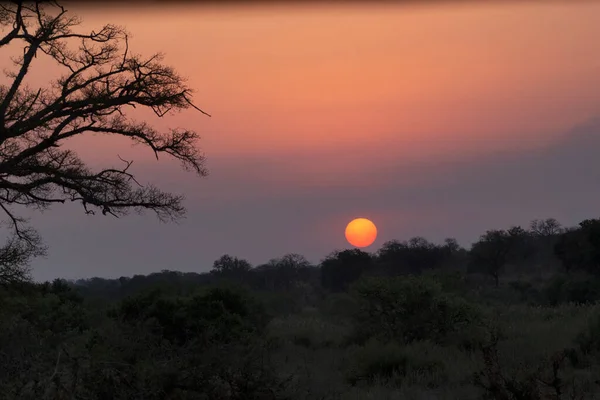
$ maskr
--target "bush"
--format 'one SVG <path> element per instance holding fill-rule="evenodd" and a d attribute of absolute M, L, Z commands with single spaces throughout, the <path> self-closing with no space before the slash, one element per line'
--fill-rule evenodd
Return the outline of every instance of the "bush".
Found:
<path fill-rule="evenodd" d="M 47 285 L 29 284 L 26 292 L 8 290 L 0 292 L 0 366 L 0 392 L 3 398 L 35 399 L 42 398 L 40 390 L 44 389 L 49 371 L 53 370 L 57 362 L 57 356 L 60 352 L 59 347 L 67 345 L 84 332 L 89 324 L 89 313 L 81 306 L 81 299 L 67 288 Z M 30 397 L 24 392 L 24 388 L 30 388 Z"/>
<path fill-rule="evenodd" d="M 589 320 L 588 324 L 585 329 L 578 334 L 575 339 L 575 343 L 578 349 L 582 354 L 586 355 L 596 355 L 600 354 L 600 315 L 596 314 Z"/>
<path fill-rule="evenodd" d="M 158 289 L 131 297 L 117 304 L 108 315 L 97 314 L 91 319 L 75 296 L 70 296 L 61 288 L 57 291 L 43 287 L 39 295 L 24 297 L 0 297 L 0 344 L 0 362 L 7 368 L 0 368 L 0 392 L 11 398 L 46 400 L 61 398 L 160 399 L 164 398 L 241 400 L 262 399 L 282 399 L 284 384 L 276 372 L 270 358 L 275 349 L 272 341 L 264 338 L 268 318 L 258 303 L 245 293 L 226 288 L 211 288 L 187 297 L 166 295 Z M 90 326 L 79 329 L 81 318 Z"/>
<path fill-rule="evenodd" d="M 336 347 L 342 346 L 345 342 L 347 335 L 347 327 L 341 324 L 332 322 L 329 318 L 324 318 L 318 314 L 312 315 L 304 314 L 277 318 L 272 321 L 269 327 L 269 332 L 272 337 L 286 340 L 298 346 L 314 349 Z"/>
<path fill-rule="evenodd" d="M 290 315 L 298 313 L 301 311 L 304 305 L 300 298 L 289 292 L 281 291 L 264 291 L 257 294 L 258 298 L 263 305 L 268 314 L 273 317 Z"/>
<path fill-rule="evenodd" d="M 385 341 L 395 340 L 401 343 L 409 343 L 416 340 L 431 340 L 438 343 L 442 343 L 449 333 L 461 331 L 472 325 L 482 321 L 482 314 L 477 308 L 458 296 L 443 292 L 440 285 L 433 280 L 423 277 L 399 277 L 390 279 L 374 278 L 369 278 L 362 281 L 352 289 L 359 304 L 359 311 L 354 318 L 355 339 L 360 343 L 370 338 L 376 338 Z"/>
<path fill-rule="evenodd" d="M 544 289 L 544 293 L 547 303 L 554 306 L 565 303 L 588 304 L 593 303 L 600 300 L 600 280 L 599 278 L 581 274 L 572 276 L 563 275 L 559 275 L 550 280 L 546 285 Z"/>
<path fill-rule="evenodd" d="M 440 381 L 439 376 L 442 382 L 446 377 L 446 367 L 443 361 L 435 356 L 440 354 L 434 344 L 425 342 L 416 342 L 406 347 L 394 342 L 382 343 L 376 340 L 369 340 L 365 345 L 355 349 L 350 365 L 346 373 L 346 379 L 350 384 L 355 385 L 361 382 L 372 384 L 383 381 L 399 387 L 408 376 L 418 376 L 425 380 L 432 381 Z"/>
<path fill-rule="evenodd" d="M 347 293 L 334 293 L 327 296 L 321 306 L 321 309 L 324 314 L 330 317 L 352 318 L 358 310 L 358 306 L 356 298 Z"/>
<path fill-rule="evenodd" d="M 468 295 L 470 290 L 467 276 L 459 271 L 448 271 L 435 269 L 424 272 L 423 276 L 439 283 L 441 289 L 445 292 L 452 293 L 464 297 Z"/>

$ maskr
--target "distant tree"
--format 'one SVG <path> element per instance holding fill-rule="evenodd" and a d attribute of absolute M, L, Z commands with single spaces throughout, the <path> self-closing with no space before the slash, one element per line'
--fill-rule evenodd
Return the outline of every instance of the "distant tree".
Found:
<path fill-rule="evenodd" d="M 78 19 L 68 15 L 66 10 L 56 2 L 37 1 L 29 3 L 15 1 L 4 3 L 0 8 L 0 48 L 22 48 L 13 60 L 14 70 L 6 72 L 10 82 L 0 85 L 0 208 L 7 217 L 13 236 L 0 251 L 0 275 L 4 281 L 26 278 L 25 262 L 32 257 L 44 254 L 45 249 L 36 231 L 29 227 L 26 220 L 15 213 L 13 206 L 23 206 L 44 209 L 55 203 L 79 202 L 88 215 L 100 210 L 103 215 L 125 215 L 131 210 L 138 212 L 151 209 L 162 221 L 181 218 L 185 211 L 182 202 L 183 197 L 165 192 L 150 184 L 140 185 L 130 170 L 132 162 L 121 159 L 123 167 L 109 167 L 96 172 L 73 151 L 62 146 L 71 139 L 94 134 L 119 135 L 149 148 L 156 155 L 165 154 L 180 161 L 184 167 L 202 176 L 206 174 L 204 159 L 196 144 L 199 135 L 193 130 L 175 129 L 160 133 L 146 122 L 139 122 L 125 116 L 124 112 L 131 108 L 151 109 L 158 117 L 190 108 L 202 111 L 191 102 L 192 91 L 172 68 L 162 64 L 160 53 L 145 58 L 129 52 L 127 32 L 117 26 L 107 25 L 90 33 L 78 33 L 73 30 L 79 23 Z M 36 60 L 44 58 L 53 61 L 65 72 L 47 87 L 34 88 L 24 83 Z"/>
<path fill-rule="evenodd" d="M 358 249 L 351 249 L 353 250 L 336 251 L 327 256 L 321 263 L 321 282 L 323 287 L 332 291 L 343 291 L 347 289 L 350 284 L 358 279 L 373 266 L 373 259 L 371 255 Z"/>
<path fill-rule="evenodd" d="M 592 273 L 596 275 L 600 275 L 600 219 L 588 219 L 580 222 L 581 229 L 585 232 L 589 245 L 589 257 L 588 272 Z"/>
<path fill-rule="evenodd" d="M 299 254 L 293 253 L 289 253 L 278 259 L 271 260 L 271 262 L 275 264 L 279 267 L 283 269 L 296 271 L 303 268 L 310 266 L 310 264 L 307 259 L 303 256 Z"/>
<path fill-rule="evenodd" d="M 227 255 L 223 255 L 213 263 L 213 267 L 211 272 L 226 275 L 233 275 L 244 274 L 250 271 L 252 267 L 248 261 Z"/>
<path fill-rule="evenodd" d="M 310 264 L 304 256 L 298 254 L 291 253 L 278 258 L 271 259 L 268 263 L 256 267 L 253 271 L 255 285 L 259 288 L 273 291 L 288 290 L 295 286 L 298 282 L 309 281 L 313 275 Z"/>
<path fill-rule="evenodd" d="M 233 282 L 239 284 L 245 284 L 249 283 L 252 266 L 248 261 L 227 255 L 223 255 L 213 263 L 213 267 L 209 274 L 217 278 L 222 278 L 230 282 Z"/>
<path fill-rule="evenodd" d="M 450 268 L 455 269 L 464 267 L 468 260 L 468 252 L 464 247 L 460 246 L 455 238 L 446 238 L 444 241 L 444 245 L 440 248 L 442 254 L 441 261 L 441 265 L 438 265 L 444 268 Z"/>
<path fill-rule="evenodd" d="M 526 262 L 530 262 L 535 252 L 535 249 L 531 233 L 519 226 L 514 226 L 507 231 L 511 245 L 511 250 L 509 254 L 509 262 L 513 263 Z"/>
<path fill-rule="evenodd" d="M 269 261 L 276 280 L 276 289 L 290 290 L 300 279 L 301 271 L 311 265 L 304 256 L 294 253 L 284 255 L 280 258 L 276 258 Z"/>
<path fill-rule="evenodd" d="M 499 285 L 499 275 L 504 267 L 508 259 L 508 255 L 510 251 L 510 244 L 507 232 L 503 230 L 490 230 L 480 237 L 479 241 L 473 244 L 470 253 L 470 263 L 469 268 L 470 272 L 482 272 L 494 278 L 496 287 Z"/>
<path fill-rule="evenodd" d="M 541 268 L 550 269 L 556 264 L 558 260 L 554 248 L 558 241 L 560 236 L 565 230 L 557 220 L 553 218 L 548 218 L 544 220 L 535 220 L 531 221 L 529 229 L 530 237 L 535 248 L 535 259 L 533 263 Z"/>
<path fill-rule="evenodd" d="M 594 274 L 600 274 L 600 219 L 588 219 L 581 222 L 578 228 L 568 230 L 560 236 L 554 248 L 555 255 L 561 262 L 564 269 L 568 272 L 575 270 L 582 270 Z"/>
<path fill-rule="evenodd" d="M 384 243 L 382 247 L 377 254 L 378 262 L 386 275 L 413 274 L 418 274 L 426 270 L 440 267 L 453 251 L 458 249 L 458 244 L 454 240 L 447 249 L 428 241 L 424 238 L 420 237 L 414 237 L 409 240 L 402 242 L 394 240 Z"/>
<path fill-rule="evenodd" d="M 42 287 L 42 293 L 52 293 L 58 296 L 62 303 L 66 302 L 81 303 L 83 300 L 82 296 L 77 292 L 75 287 L 69 282 L 65 280 L 61 279 L 54 279 L 51 284 L 47 282 L 41 285 Z"/>
<path fill-rule="evenodd" d="M 447 252 L 451 254 L 457 253 L 462 249 L 455 238 L 446 238 L 444 241 L 444 246 Z"/>
<path fill-rule="evenodd" d="M 562 226 L 556 219 L 552 218 L 547 218 L 549 219 L 541 220 L 536 219 L 530 222 L 530 230 L 534 235 L 543 236 L 551 236 L 560 234 L 564 230 Z"/>
<path fill-rule="evenodd" d="M 518 261 L 528 257 L 531 251 L 528 240 L 528 233 L 519 226 L 513 227 L 508 230 L 490 230 L 480 237 L 479 241 L 474 243 L 470 251 L 469 271 L 482 273 L 492 277 L 497 288 L 499 285 L 499 277 L 508 263 Z"/>
<path fill-rule="evenodd" d="M 209 273 L 199 273 L 188 272 L 184 273 L 179 271 L 162 270 L 162 271 L 145 275 L 135 275 L 132 277 L 121 277 L 116 279 L 94 278 L 82 280 L 78 280 L 72 283 L 73 287 L 86 298 L 93 298 L 96 300 L 108 300 L 112 301 L 122 299 L 128 296 L 149 291 L 155 289 L 159 289 L 163 292 L 175 295 L 186 295 L 197 290 L 198 286 L 207 286 L 216 281 L 215 276 Z"/>

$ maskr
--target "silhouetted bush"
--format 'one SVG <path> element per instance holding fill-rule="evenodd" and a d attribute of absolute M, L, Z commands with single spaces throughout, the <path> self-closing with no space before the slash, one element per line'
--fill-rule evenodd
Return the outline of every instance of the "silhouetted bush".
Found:
<path fill-rule="evenodd" d="M 394 342 L 382 343 L 375 340 L 370 340 L 354 350 L 351 363 L 346 372 L 346 379 L 350 384 L 355 385 L 361 382 L 372 384 L 379 382 L 400 386 L 407 375 L 412 374 L 424 375 L 433 374 L 438 378 L 445 375 L 446 366 L 439 358 L 439 352 L 436 356 L 434 345 L 425 343 L 419 346 L 412 345 L 411 347 L 404 346 Z"/>
<path fill-rule="evenodd" d="M 431 279 L 421 277 L 390 278 L 368 278 L 358 283 L 353 289 L 354 294 L 359 302 L 359 311 L 354 318 L 356 340 L 361 342 L 371 338 L 377 338 L 385 341 L 394 340 L 404 343 L 408 343 L 413 341 L 430 339 L 436 342 L 442 342 L 449 333 L 462 330 L 471 325 L 481 322 L 482 316 L 479 309 L 458 296 L 443 292 L 440 284 Z"/>
<path fill-rule="evenodd" d="M 585 329 L 577 335 L 575 339 L 575 343 L 578 349 L 582 354 L 587 355 L 600 355 L 600 315 L 596 314 L 589 321 Z"/>
<path fill-rule="evenodd" d="M 345 291 L 350 285 L 374 267 L 374 259 L 370 254 L 357 249 L 352 250 L 336 251 L 326 257 L 321 263 L 321 285 L 328 290 L 335 292 Z"/>
<path fill-rule="evenodd" d="M 341 317 L 350 318 L 355 315 L 358 310 L 358 303 L 355 297 L 347 293 L 334 293 L 327 296 L 324 300 L 321 306 L 321 311 L 325 314 L 332 317 Z"/>
<path fill-rule="evenodd" d="M 521 303 L 534 304 L 539 304 L 541 296 L 539 290 L 535 288 L 531 282 L 525 281 L 510 281 L 509 284 L 510 288 L 515 291 L 518 295 L 517 302 Z"/>
<path fill-rule="evenodd" d="M 546 301 L 551 305 L 557 305 L 565 303 L 588 304 L 597 302 L 600 298 L 600 280 L 596 277 L 582 274 L 572 275 L 563 275 L 561 274 L 554 277 L 546 283 L 543 291 Z"/>

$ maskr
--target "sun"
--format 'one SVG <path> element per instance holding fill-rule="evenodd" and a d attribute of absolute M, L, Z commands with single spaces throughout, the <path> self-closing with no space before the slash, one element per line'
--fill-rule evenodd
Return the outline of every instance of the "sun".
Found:
<path fill-rule="evenodd" d="M 348 242 L 352 245 L 360 248 L 369 246 L 374 242 L 377 236 L 377 228 L 373 222 L 365 218 L 356 218 L 348 224 L 345 230 L 345 236 Z"/>

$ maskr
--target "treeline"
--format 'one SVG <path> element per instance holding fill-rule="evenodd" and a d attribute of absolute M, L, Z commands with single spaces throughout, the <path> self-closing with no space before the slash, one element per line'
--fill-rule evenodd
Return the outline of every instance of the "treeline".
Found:
<path fill-rule="evenodd" d="M 583 303 L 600 299 L 600 288 L 592 278 L 600 273 L 600 219 L 589 219 L 572 228 L 565 228 L 555 219 L 533 220 L 527 229 L 517 226 L 504 230 L 500 229 L 488 230 L 468 250 L 460 246 L 455 239 L 448 238 L 440 245 L 421 237 L 415 237 L 406 241 L 388 241 L 374 254 L 355 249 L 332 252 L 318 265 L 313 265 L 301 254 L 289 254 L 257 266 L 237 257 L 225 255 L 215 261 L 210 272 L 199 273 L 165 270 L 157 273 L 112 279 L 94 278 L 69 282 L 83 291 L 86 296 L 120 299 L 144 289 L 156 287 L 169 288 L 178 293 L 185 292 L 199 285 L 209 285 L 226 282 L 241 285 L 256 291 L 269 292 L 286 292 L 297 303 L 299 298 L 310 304 L 311 297 L 318 297 L 324 293 L 343 292 L 362 277 L 375 276 L 391 277 L 429 273 L 455 273 L 480 287 L 498 287 L 504 277 L 523 299 L 529 296 L 531 301 L 555 304 L 570 301 Z M 533 292 L 531 283 L 520 279 L 523 275 L 548 280 L 543 294 Z"/>
<path fill-rule="evenodd" d="M 451 238 L 438 245 L 423 238 L 387 242 L 374 254 L 355 249 L 334 252 L 314 266 L 301 255 L 289 254 L 257 266 L 228 254 L 219 258 L 207 273 L 188 273 L 166 270 L 152 274 L 114 279 L 94 278 L 72 282 L 59 279 L 41 284 L 25 282 L 0 287 L 0 399 L 180 399 L 277 400 L 369 398 L 372 393 L 396 393 L 398 398 L 434 398 L 440 393 L 454 393 L 448 399 L 472 400 L 486 398 L 504 400 L 597 399 L 600 364 L 600 308 L 600 285 L 598 274 L 600 220 L 585 220 L 575 228 L 564 228 L 554 219 L 533 221 L 527 229 L 520 227 L 487 231 L 467 251 Z M 409 397 L 399 391 L 411 389 L 422 397 Z"/>

